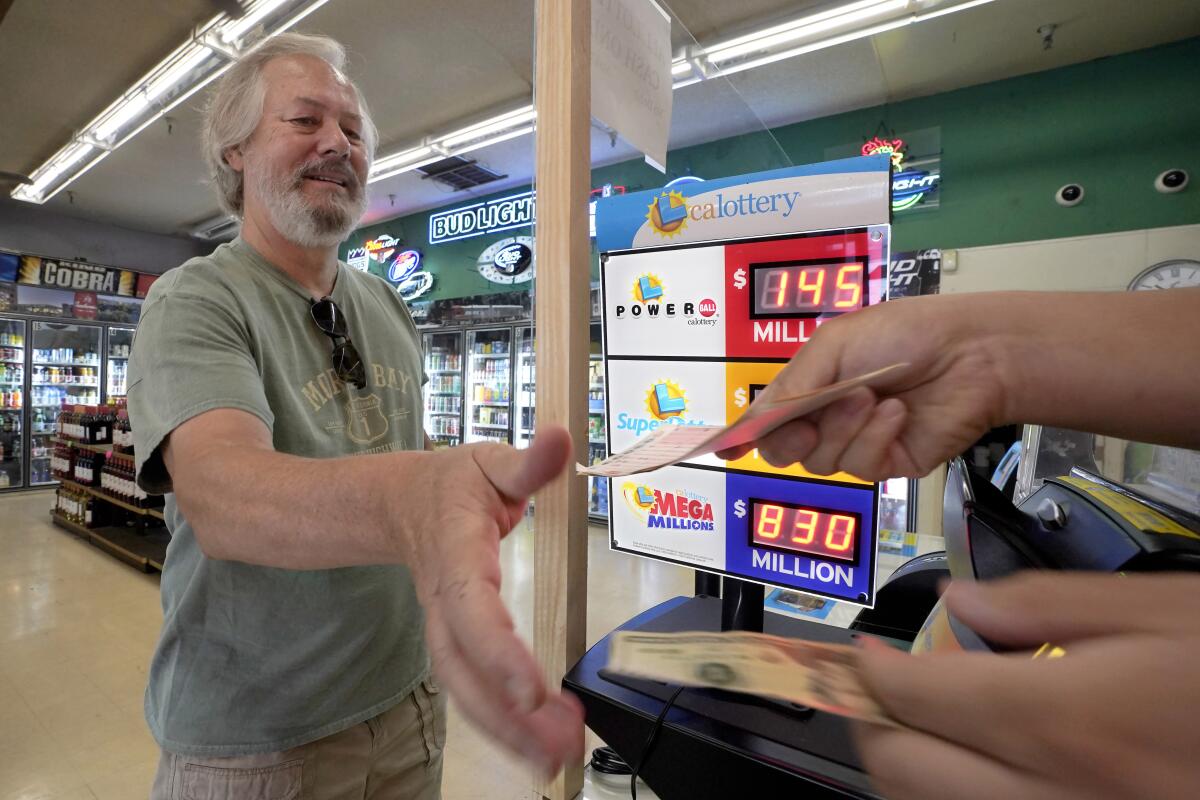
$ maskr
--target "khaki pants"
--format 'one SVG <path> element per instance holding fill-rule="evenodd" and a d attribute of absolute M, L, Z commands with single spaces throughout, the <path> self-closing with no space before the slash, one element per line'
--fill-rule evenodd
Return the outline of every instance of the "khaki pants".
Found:
<path fill-rule="evenodd" d="M 149 800 L 439 800 L 446 729 L 446 698 L 428 678 L 394 708 L 351 728 L 300 747 L 276 753 L 218 758 L 183 756 L 163 751 Z"/>

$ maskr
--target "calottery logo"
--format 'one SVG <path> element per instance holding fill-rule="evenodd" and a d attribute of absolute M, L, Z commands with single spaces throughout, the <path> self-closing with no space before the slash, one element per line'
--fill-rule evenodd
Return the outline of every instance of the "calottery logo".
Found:
<path fill-rule="evenodd" d="M 654 418 L 660 421 L 682 416 L 687 410 L 687 401 L 683 389 L 672 380 L 662 380 L 653 384 L 647 392 L 646 397 L 646 409 Z"/>
<path fill-rule="evenodd" d="M 655 430 L 664 424 L 685 425 L 702 425 L 706 423 L 702 420 L 687 419 L 688 402 L 684 388 L 673 380 L 661 379 L 651 384 L 645 395 L 645 409 L 647 416 L 643 417 L 621 412 L 617 417 L 617 429 L 631 431 L 638 437 Z"/>
<path fill-rule="evenodd" d="M 637 518 L 650 529 L 709 531 L 715 530 L 713 508 L 707 497 L 691 492 L 680 491 L 668 492 L 632 482 L 626 482 L 622 487 L 622 494 L 627 505 Z"/>
<path fill-rule="evenodd" d="M 688 217 L 688 208 L 685 197 L 679 192 L 672 190 L 662 192 L 653 198 L 648 207 L 647 218 L 653 230 L 663 236 L 670 238 L 680 234 L 687 225 Z"/>
<path fill-rule="evenodd" d="M 652 274 L 644 274 L 636 278 L 633 284 L 632 295 L 635 302 L 645 304 L 653 302 L 661 304 L 664 297 L 664 287 L 661 279 Z"/>

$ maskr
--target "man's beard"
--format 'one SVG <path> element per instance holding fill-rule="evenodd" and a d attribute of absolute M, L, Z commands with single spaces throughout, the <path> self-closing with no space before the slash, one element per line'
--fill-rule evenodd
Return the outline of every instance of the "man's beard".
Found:
<path fill-rule="evenodd" d="M 301 247 L 329 247 L 340 243 L 352 232 L 365 212 L 368 201 L 362 183 L 345 160 L 335 159 L 313 159 L 287 174 L 275 175 L 266 168 L 252 170 L 255 189 L 265 208 L 272 225 L 285 239 Z M 318 172 L 336 175 L 345 181 L 345 194 L 335 191 L 327 197 L 313 201 L 304 195 L 305 175 Z"/>

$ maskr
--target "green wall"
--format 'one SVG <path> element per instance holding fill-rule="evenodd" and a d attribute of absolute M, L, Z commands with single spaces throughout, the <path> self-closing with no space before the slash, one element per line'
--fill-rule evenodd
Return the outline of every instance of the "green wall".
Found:
<path fill-rule="evenodd" d="M 1200 222 L 1200 37 L 1182 42 L 1054 70 L 777 128 L 773 133 L 794 165 L 823 161 L 827 149 L 869 139 L 881 122 L 897 133 L 940 126 L 943 181 L 939 208 L 897 213 L 893 222 L 893 250 L 956 248 L 1177 225 Z M 786 165 L 782 155 L 766 135 L 759 132 L 670 152 L 666 179 L 639 159 L 593 170 L 593 185 L 624 184 L 631 191 L 654 188 L 672 178 L 690 173 L 709 179 Z M 528 229 L 437 245 L 427 244 L 428 211 L 364 228 L 349 240 L 355 244 L 385 231 L 424 253 L 426 267 L 437 276 L 434 291 L 422 300 L 512 290 L 486 281 L 475 271 L 475 259 L 492 242 Z M 1167 168 L 1185 168 L 1192 176 L 1192 184 L 1182 193 L 1167 196 L 1153 190 L 1154 177 Z M 1083 203 L 1071 209 L 1058 206 L 1052 198 L 1058 187 L 1069 182 L 1081 183 L 1087 192 Z M 454 205 L 466 205 L 486 198 L 473 198 Z"/>

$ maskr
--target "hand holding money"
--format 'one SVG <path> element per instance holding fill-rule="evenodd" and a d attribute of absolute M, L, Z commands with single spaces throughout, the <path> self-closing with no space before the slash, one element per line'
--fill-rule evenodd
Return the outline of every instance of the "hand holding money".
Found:
<path fill-rule="evenodd" d="M 859 650 L 850 646 L 825 644 L 755 633 L 731 632 L 646 633 L 620 630 L 611 636 L 608 668 L 614 672 L 686 686 L 727 690 L 767 696 L 847 717 L 889 726 L 897 725 L 868 692 L 860 675 Z"/>

